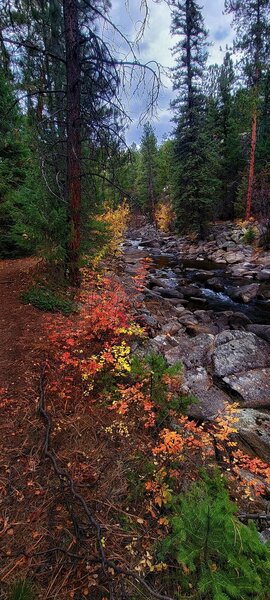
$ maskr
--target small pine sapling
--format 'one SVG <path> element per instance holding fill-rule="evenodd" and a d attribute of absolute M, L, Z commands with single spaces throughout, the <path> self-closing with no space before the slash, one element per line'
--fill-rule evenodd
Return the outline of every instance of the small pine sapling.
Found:
<path fill-rule="evenodd" d="M 254 523 L 245 526 L 236 518 L 236 507 L 230 500 L 221 478 L 217 475 L 213 480 L 207 479 L 201 483 L 193 484 L 189 492 L 174 498 L 171 504 L 172 515 L 171 520 L 171 532 L 161 545 L 160 559 L 175 560 L 179 565 L 176 582 L 187 597 L 200 600 L 249 600 L 269 600 L 270 578 L 270 544 L 262 545 Z"/>

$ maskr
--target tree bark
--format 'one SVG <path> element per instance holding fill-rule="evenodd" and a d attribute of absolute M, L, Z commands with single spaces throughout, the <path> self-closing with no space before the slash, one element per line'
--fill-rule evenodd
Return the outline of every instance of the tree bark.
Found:
<path fill-rule="evenodd" d="M 259 84 L 261 77 L 261 65 L 262 59 L 261 55 L 262 45 L 261 20 L 260 7 L 261 0 L 257 0 L 256 7 L 256 24 L 255 47 L 255 68 L 254 85 L 256 105 L 253 110 L 251 138 L 251 146 L 249 166 L 248 188 L 246 206 L 246 221 L 250 218 L 251 214 L 252 198 L 253 187 L 254 181 L 255 159 L 257 139 L 257 104 L 259 92 Z"/>
<path fill-rule="evenodd" d="M 80 121 L 81 117 L 80 94 L 80 54 L 78 14 L 78 9 L 76 0 L 63 0 L 66 56 L 67 88 L 67 178 L 66 182 L 67 190 L 67 198 L 69 210 L 69 224 L 70 228 L 67 252 L 67 261 L 68 277 L 71 285 L 79 287 L 80 283 L 80 271 L 79 267 L 80 251 L 80 223 L 81 201 L 81 140 Z"/>
<path fill-rule="evenodd" d="M 246 215 L 245 217 L 247 221 L 251 215 L 252 195 L 254 180 L 255 158 L 257 138 L 257 108 L 255 107 L 254 109 L 252 121 L 251 147 L 249 166 L 248 189 L 247 194 L 246 211 Z"/>

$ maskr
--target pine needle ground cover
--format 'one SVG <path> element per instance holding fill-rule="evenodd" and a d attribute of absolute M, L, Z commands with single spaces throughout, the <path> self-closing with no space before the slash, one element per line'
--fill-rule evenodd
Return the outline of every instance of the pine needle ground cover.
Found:
<path fill-rule="evenodd" d="M 190 398 L 183 392 L 183 370 L 180 364 L 169 368 L 162 356 L 152 352 L 146 332 L 136 321 L 136 305 L 139 301 L 144 269 L 135 274 L 133 292 L 126 293 L 116 275 L 93 272 L 85 268 L 83 272 L 83 287 L 76 300 L 81 307 L 80 313 L 68 316 L 42 314 L 42 344 L 35 362 L 33 383 L 34 401 L 19 397 L 15 402 L 5 389 L 1 389 L 1 408 L 3 415 L 2 463 L 3 513 L 1 532 L 1 595 L 7 599 L 19 581 L 28 581 L 36 598 L 80 600 L 84 597 L 99 600 L 114 598 L 137 600 L 154 597 L 175 598 L 268 598 L 269 563 L 268 548 L 262 545 L 256 531 L 240 524 L 230 503 L 229 494 L 246 509 L 252 496 L 256 506 L 268 483 L 269 469 L 260 460 L 247 458 L 236 448 L 233 436 L 237 426 L 237 406 L 231 404 L 213 425 L 203 426 L 189 420 L 185 413 Z M 243 464 L 254 476 L 247 482 L 242 476 Z M 217 444 L 222 458 L 219 467 L 214 456 Z M 19 447 L 13 433 L 16 429 L 23 440 Z M 220 476 L 227 478 L 225 486 L 221 484 Z M 250 595 L 251 579 L 255 588 Z"/>

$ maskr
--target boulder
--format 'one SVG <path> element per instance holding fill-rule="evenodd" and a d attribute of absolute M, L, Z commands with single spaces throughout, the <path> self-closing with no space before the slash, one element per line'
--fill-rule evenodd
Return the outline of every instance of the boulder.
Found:
<path fill-rule="evenodd" d="M 181 328 L 181 326 L 177 320 L 172 320 L 163 325 L 162 328 L 162 334 L 168 334 L 172 336 L 173 336 L 178 333 Z"/>
<path fill-rule="evenodd" d="M 261 281 L 270 281 L 270 269 L 262 269 L 258 274 L 258 279 Z"/>
<path fill-rule="evenodd" d="M 211 271 L 207 271 L 199 270 L 196 273 L 196 280 L 202 282 L 204 282 L 208 280 L 211 275 Z"/>
<path fill-rule="evenodd" d="M 159 294 L 160 295 L 164 298 L 172 298 L 183 299 L 184 295 L 175 289 L 171 288 L 156 287 L 156 286 L 152 288 L 154 292 Z"/>
<path fill-rule="evenodd" d="M 198 287 L 194 286 L 179 286 L 178 288 L 185 298 L 196 297 L 200 297 L 201 295 L 201 291 Z"/>
<path fill-rule="evenodd" d="M 234 312 L 229 318 L 229 325 L 231 329 L 236 330 L 248 329 L 248 327 L 251 323 L 250 319 L 243 313 L 239 312 Z"/>
<path fill-rule="evenodd" d="M 149 286 L 151 290 L 154 286 L 160 288 L 166 288 L 168 285 L 168 280 L 164 281 L 163 279 L 159 278 L 157 278 L 151 275 L 149 281 Z"/>
<path fill-rule="evenodd" d="M 153 347 L 156 352 L 160 352 L 164 354 L 168 351 L 173 347 L 178 347 L 178 340 L 168 334 L 161 334 L 152 339 L 152 343 Z"/>
<path fill-rule="evenodd" d="M 266 544 L 270 539 L 270 528 L 267 528 L 260 532 L 259 531 L 259 536 L 263 544 Z"/>
<path fill-rule="evenodd" d="M 209 390 L 202 389 L 195 394 L 197 401 L 191 404 L 188 408 L 187 413 L 189 417 L 196 420 L 205 421 L 213 420 L 220 414 L 224 411 L 227 403 L 230 399 L 225 394 L 225 393 L 215 386 L 212 386 Z"/>
<path fill-rule="evenodd" d="M 241 265 L 233 265 L 230 272 L 233 277 L 236 278 L 240 277 L 249 276 L 252 278 L 253 278 L 254 272 L 249 271 L 247 268 Z"/>
<path fill-rule="evenodd" d="M 140 316 L 140 321 L 142 321 L 142 323 L 147 325 L 152 328 L 154 328 L 158 326 L 158 321 L 155 316 L 146 313 L 142 313 Z"/>
<path fill-rule="evenodd" d="M 237 436 L 242 443 L 246 446 L 248 451 L 252 450 L 255 454 L 263 460 L 269 463 L 270 461 L 270 415 L 266 413 L 253 409 L 247 409 L 239 410 L 239 420 L 237 424 L 238 433 Z"/>
<path fill-rule="evenodd" d="M 198 310 L 194 311 L 194 314 L 200 323 L 205 324 L 211 324 L 213 320 L 214 314 L 215 313 L 211 310 L 205 311 L 207 310 Z"/>
<path fill-rule="evenodd" d="M 190 296 L 189 300 L 192 302 L 194 302 L 198 304 L 205 305 L 207 304 L 207 300 L 204 298 L 203 298 L 196 296 Z"/>
<path fill-rule="evenodd" d="M 172 365 L 180 361 L 188 368 L 210 365 L 214 346 L 214 335 L 206 333 L 204 333 L 190 339 L 187 335 L 183 334 L 181 336 L 177 336 L 178 341 L 178 345 L 165 351 L 165 357 L 169 365 Z"/>
<path fill-rule="evenodd" d="M 233 393 L 235 393 L 239 395 L 244 403 L 243 407 L 258 408 L 270 408 L 270 368 L 266 368 L 262 369 L 254 369 L 235 375 L 231 375 L 223 378 L 223 380 Z"/>
<path fill-rule="evenodd" d="M 157 248 L 159 247 L 159 243 L 158 240 L 154 239 L 148 239 L 140 242 L 140 246 L 145 247 L 153 248 Z"/>
<path fill-rule="evenodd" d="M 184 308 L 183 308 L 185 304 L 188 304 L 188 301 L 178 298 L 167 298 L 167 299 L 172 306 L 179 307 L 179 306 L 185 310 Z"/>
<path fill-rule="evenodd" d="M 217 292 L 225 290 L 224 289 L 224 284 L 223 284 L 221 279 L 217 277 L 213 277 L 207 280 L 207 285 L 212 289 Z"/>
<path fill-rule="evenodd" d="M 234 374 L 243 372 L 247 370 L 267 367 L 270 363 L 270 347 L 265 341 L 261 340 L 254 334 L 250 332 L 234 331 L 224 331 L 216 336 L 215 349 L 213 355 L 213 361 L 214 373 L 217 377 L 222 378 Z"/>
<path fill-rule="evenodd" d="M 233 241 L 237 244 L 238 244 L 241 238 L 242 234 L 242 232 L 240 231 L 236 231 L 232 233 L 231 236 L 232 241 Z"/>
<path fill-rule="evenodd" d="M 244 261 L 245 257 L 244 253 L 242 252 L 228 252 L 224 255 L 224 259 L 225 258 L 227 263 L 230 264 L 240 263 L 240 262 Z"/>
<path fill-rule="evenodd" d="M 226 394 L 214 386 L 211 378 L 204 367 L 198 367 L 197 368 L 186 372 L 185 377 L 185 384 L 188 390 L 188 392 L 196 397 L 197 401 L 190 405 L 187 412 L 188 416 L 196 420 L 204 421 L 205 420 L 213 420 L 220 413 L 224 410 L 226 403 L 230 400 L 226 395 Z"/>
<path fill-rule="evenodd" d="M 253 333 L 259 337 L 265 340 L 270 344 L 270 325 L 258 324 L 252 324 L 248 325 L 247 330 Z"/>
<path fill-rule="evenodd" d="M 256 283 L 253 283 L 248 285 L 235 288 L 228 288 L 227 290 L 228 294 L 233 300 L 240 301 L 246 303 L 248 303 L 256 297 L 258 293 L 260 286 L 260 285 Z"/>
<path fill-rule="evenodd" d="M 179 316 L 179 322 L 186 327 L 187 326 L 194 324 L 198 324 L 198 322 L 194 314 L 189 311 L 185 309 L 185 311 L 181 314 Z M 178 310 L 178 307 L 177 308 Z"/>
<path fill-rule="evenodd" d="M 228 250 L 230 250 L 236 248 L 236 243 L 233 241 L 225 241 L 221 246 L 221 248 Z"/>

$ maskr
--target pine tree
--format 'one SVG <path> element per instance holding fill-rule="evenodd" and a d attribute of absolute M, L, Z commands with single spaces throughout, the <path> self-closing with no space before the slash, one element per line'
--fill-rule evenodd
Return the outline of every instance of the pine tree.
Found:
<path fill-rule="evenodd" d="M 152 85 L 149 95 L 149 105 L 155 101 L 159 84 L 159 78 L 149 63 L 144 65 L 135 57 L 133 45 L 121 31 L 110 19 L 109 12 L 111 5 L 109 0 L 78 1 L 72 0 L 17 0 L 13 2 L 8 1 L 0 6 L 1 33 L 0 38 L 0 56 L 7 49 L 6 55 L 16 76 L 17 89 L 23 92 L 23 106 L 27 108 L 28 119 L 32 126 L 37 127 L 36 144 L 40 159 L 45 193 L 49 192 L 52 207 L 56 207 L 56 216 L 63 216 L 63 225 L 60 229 L 62 238 L 57 234 L 59 227 L 50 229 L 57 237 L 51 240 L 51 248 L 58 248 L 63 270 L 72 284 L 78 285 L 82 235 L 87 229 L 84 224 L 95 209 L 97 197 L 95 193 L 97 178 L 106 172 L 106 154 L 110 155 L 116 140 L 122 141 L 123 120 L 127 115 L 117 94 L 121 77 L 125 80 L 125 70 L 133 72 L 134 67 L 138 74 L 138 86 L 143 85 L 145 73 L 150 73 Z M 114 49 L 103 30 L 102 23 L 108 25 L 118 38 Z M 132 52 L 132 60 L 124 60 L 122 51 L 116 50 L 118 41 L 126 45 L 127 53 Z"/>
<path fill-rule="evenodd" d="M 269 37 L 270 33 L 270 7 L 269 0 L 235 0 L 225 0 L 225 8 L 227 13 L 232 13 L 234 17 L 233 23 L 236 29 L 235 49 L 242 53 L 243 61 L 243 72 L 246 77 L 248 85 L 253 90 L 253 107 L 249 164 L 248 184 L 246 204 L 246 220 L 251 216 L 252 195 L 254 179 L 258 122 L 258 108 L 260 97 L 260 88 L 267 61 L 270 55 Z"/>
<path fill-rule="evenodd" d="M 144 126 L 143 133 L 141 141 L 139 173 L 137 182 L 138 196 L 141 208 L 146 214 L 150 216 L 150 218 L 154 223 L 155 217 L 155 208 L 157 200 L 157 158 L 158 154 L 157 145 L 157 140 L 153 129 L 150 123 L 146 123 Z"/>
<path fill-rule="evenodd" d="M 206 68 L 207 50 L 207 36 L 201 11 L 196 0 L 172 0 L 172 34 L 180 38 L 173 50 L 176 58 L 176 66 L 173 70 L 173 86 L 178 95 L 171 105 L 175 113 L 174 119 L 176 123 L 175 136 L 175 166 L 174 203 L 177 216 L 177 223 L 179 230 L 186 231 L 195 230 L 204 238 L 208 220 L 212 215 L 213 204 L 216 197 L 219 183 L 216 174 L 219 161 L 209 121 L 206 114 L 207 110 L 206 99 L 203 90 L 202 83 Z"/>
<path fill-rule="evenodd" d="M 174 143 L 172 139 L 165 139 L 158 149 L 158 171 L 157 180 L 158 196 L 164 194 L 171 195 L 172 179 L 172 171 L 173 161 L 174 147 Z"/>
<path fill-rule="evenodd" d="M 189 492 L 173 500 L 171 507 L 172 514 L 171 523 L 172 530 L 161 546 L 160 559 L 176 560 L 178 564 L 175 586 L 180 585 L 184 597 L 190 597 L 196 600 L 247 600 L 251 597 L 255 600 L 264 600 L 268 598 L 270 582 L 270 544 L 263 545 L 260 539 L 254 523 L 247 526 L 242 524 L 235 515 L 236 511 L 236 506 L 232 504 L 221 480 L 217 476 L 199 484 L 194 484 Z"/>
<path fill-rule="evenodd" d="M 217 81 L 217 108 L 218 112 L 219 128 L 222 144 L 221 149 L 222 153 L 221 176 L 222 187 L 221 189 L 219 217 L 225 219 L 233 219 L 235 215 L 235 204 L 239 185 L 245 165 L 245 154 L 241 142 L 241 135 L 244 130 L 245 124 L 241 113 L 239 109 L 238 97 L 235 91 L 236 78 L 233 63 L 230 52 L 227 51 L 224 58 L 223 63 L 219 69 Z"/>
<path fill-rule="evenodd" d="M 31 155 L 28 145 L 29 141 L 27 138 L 25 124 L 23 117 L 20 113 L 12 87 L 11 75 L 0 69 L 0 256 L 5 257 L 10 256 L 14 257 L 21 253 L 29 252 L 32 247 L 31 242 L 23 229 L 21 230 L 19 235 L 13 235 L 13 229 L 16 222 L 16 218 L 12 209 L 15 201 L 16 195 L 23 185 L 31 169 L 30 159 Z"/>

